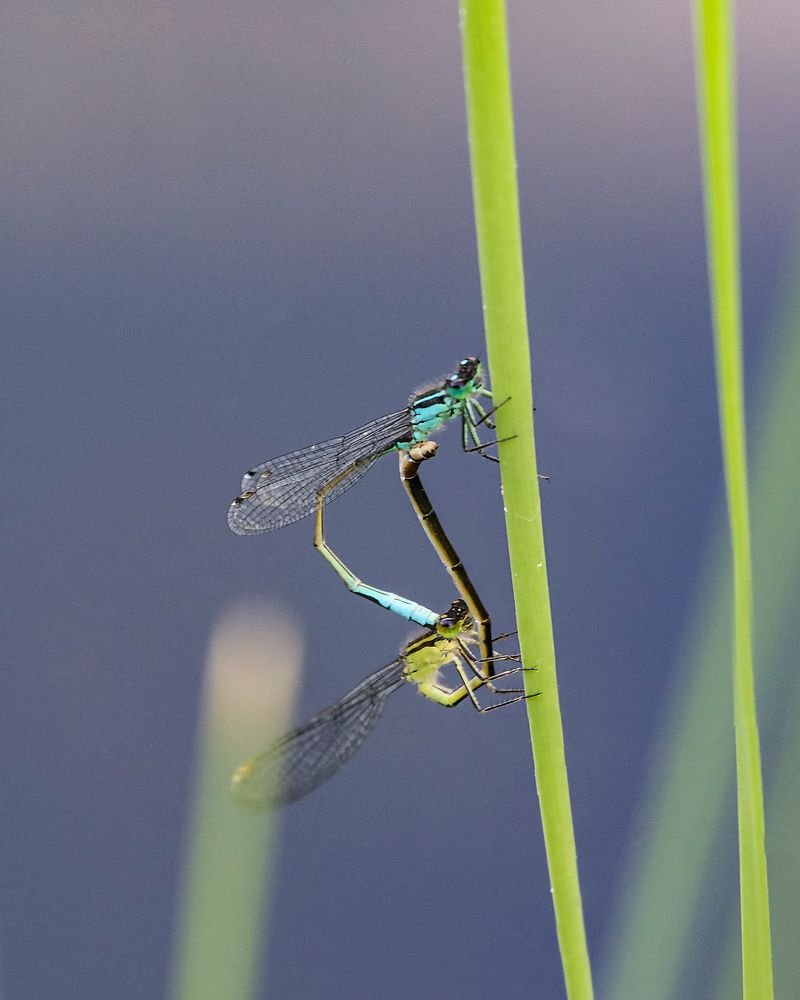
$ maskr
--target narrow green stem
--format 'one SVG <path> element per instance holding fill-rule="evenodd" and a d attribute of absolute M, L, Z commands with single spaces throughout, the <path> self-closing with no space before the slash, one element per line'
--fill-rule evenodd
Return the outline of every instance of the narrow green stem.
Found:
<path fill-rule="evenodd" d="M 287 728 L 300 662 L 300 641 L 284 617 L 260 605 L 229 612 L 215 629 L 211 644 L 199 734 L 197 769 L 185 854 L 185 863 L 177 917 L 169 1000 L 248 1000 L 259 992 L 271 879 L 277 848 L 277 816 L 271 813 L 257 814 L 240 806 L 229 793 L 233 769 Z"/>
<path fill-rule="evenodd" d="M 568 998 L 582 1000 L 593 995 L 580 892 L 555 665 L 555 655 L 534 444 L 529 349 L 526 316 L 505 8 L 503 0 L 461 0 L 464 71 L 476 225 L 487 343 L 493 390 L 497 402 L 511 398 L 497 413 L 498 438 L 514 437 L 499 446 L 509 549 L 521 650 L 525 662 L 539 667 L 536 673 L 526 675 L 528 690 L 541 695 L 528 701 L 530 730 L 558 936 Z"/>
<path fill-rule="evenodd" d="M 736 116 L 733 31 L 730 0 L 695 0 L 696 61 L 710 288 L 714 331 L 720 422 L 733 561 L 734 607 L 734 643 L 733 676 L 741 898 L 743 986 L 745 998 L 765 998 L 773 996 L 772 968 L 761 765 L 754 689 L 752 647 L 752 580 L 741 342 L 741 302 L 739 272 L 738 194 L 736 162 Z"/>

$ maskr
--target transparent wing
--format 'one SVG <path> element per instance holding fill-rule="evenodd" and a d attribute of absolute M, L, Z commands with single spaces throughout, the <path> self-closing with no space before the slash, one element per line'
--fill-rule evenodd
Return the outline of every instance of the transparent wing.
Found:
<path fill-rule="evenodd" d="M 242 803 L 254 806 L 274 808 L 294 801 L 306 795 L 330 777 L 344 765 L 361 745 L 377 721 L 387 697 L 404 683 L 404 660 L 399 658 L 371 675 L 337 702 L 279 740 L 263 753 L 243 763 L 234 774 L 231 787 L 234 797 Z"/>
<path fill-rule="evenodd" d="M 241 495 L 234 500 L 228 511 L 228 526 L 236 534 L 256 534 L 282 527 L 314 513 L 318 491 L 346 470 L 350 470 L 326 497 L 326 503 L 350 489 L 366 472 L 377 458 L 401 441 L 409 440 L 413 432 L 410 410 L 406 409 L 377 419 L 342 436 L 276 457 L 248 471 L 242 479 Z"/>

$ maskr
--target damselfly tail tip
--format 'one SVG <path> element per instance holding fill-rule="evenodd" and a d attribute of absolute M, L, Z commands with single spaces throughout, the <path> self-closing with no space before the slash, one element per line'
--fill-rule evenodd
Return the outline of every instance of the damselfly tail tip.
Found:
<path fill-rule="evenodd" d="M 276 789 L 267 789 L 254 780 L 254 774 L 262 760 L 257 757 L 246 761 L 239 765 L 232 776 L 229 788 L 232 797 L 238 805 L 257 811 L 268 811 L 277 807 L 278 803 L 273 793 Z"/>

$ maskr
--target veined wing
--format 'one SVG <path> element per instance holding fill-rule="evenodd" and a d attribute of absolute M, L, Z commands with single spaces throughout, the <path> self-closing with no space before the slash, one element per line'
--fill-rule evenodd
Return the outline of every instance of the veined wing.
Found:
<path fill-rule="evenodd" d="M 319 491 L 341 474 L 346 472 L 325 497 L 326 503 L 345 492 L 359 480 L 379 456 L 394 447 L 397 442 L 409 440 L 413 432 L 409 411 L 405 409 L 377 419 L 342 436 L 276 457 L 248 471 L 242 479 L 242 494 L 231 503 L 228 514 L 228 525 L 236 534 L 256 534 L 282 527 L 312 514 L 315 510 Z"/>
<path fill-rule="evenodd" d="M 306 795 L 338 771 L 358 749 L 377 721 L 387 697 L 404 683 L 405 660 L 399 658 L 372 674 L 337 702 L 279 740 L 263 753 L 243 763 L 234 774 L 231 787 L 234 798 L 247 805 L 274 808 L 294 801 Z"/>

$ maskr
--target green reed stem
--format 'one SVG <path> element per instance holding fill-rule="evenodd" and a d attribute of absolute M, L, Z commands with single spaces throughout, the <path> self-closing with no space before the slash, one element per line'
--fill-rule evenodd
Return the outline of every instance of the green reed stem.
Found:
<path fill-rule="evenodd" d="M 761 766 L 754 688 L 752 648 L 752 579 L 741 341 L 741 295 L 740 291 L 734 43 L 730 0 L 695 0 L 696 65 L 710 287 L 714 332 L 720 422 L 733 563 L 734 611 L 733 679 L 741 894 L 743 986 L 746 999 L 772 997 L 772 969 Z"/>
<path fill-rule="evenodd" d="M 585 1000 L 593 995 L 582 908 L 557 685 L 554 646 L 532 420 L 532 394 L 521 243 L 505 7 L 502 0 L 461 0 L 460 8 L 467 113 L 477 237 L 488 354 L 493 392 L 498 402 L 510 397 L 497 413 L 498 437 L 514 437 L 499 446 L 509 551 L 521 650 L 525 663 L 537 665 L 539 671 L 525 675 L 527 690 L 541 695 L 528 701 L 528 716 L 559 944 L 569 1000 Z"/>

